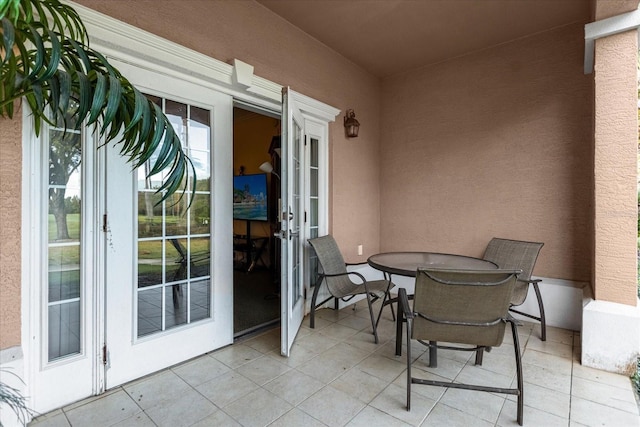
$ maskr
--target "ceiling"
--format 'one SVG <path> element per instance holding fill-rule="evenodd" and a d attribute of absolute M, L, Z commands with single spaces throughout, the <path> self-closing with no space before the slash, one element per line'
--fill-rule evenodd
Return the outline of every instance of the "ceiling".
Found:
<path fill-rule="evenodd" d="M 256 0 L 264 6 L 369 72 L 382 78 L 411 69 L 442 61 L 539 32 L 577 22 L 583 24 L 590 21 L 591 0 Z"/>

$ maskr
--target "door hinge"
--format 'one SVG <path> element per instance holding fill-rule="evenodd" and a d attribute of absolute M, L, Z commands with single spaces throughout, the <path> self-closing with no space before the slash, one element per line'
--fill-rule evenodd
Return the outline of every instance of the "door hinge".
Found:
<path fill-rule="evenodd" d="M 102 361 L 103 365 L 107 365 L 107 348 L 106 344 L 104 344 L 102 350 Z"/>
<path fill-rule="evenodd" d="M 307 135 L 304 135 L 304 145 L 307 146 Z"/>
<path fill-rule="evenodd" d="M 304 215 L 304 223 L 308 222 L 307 221 L 307 213 L 305 210 Z"/>
<path fill-rule="evenodd" d="M 103 216 L 103 220 L 102 231 L 106 233 L 107 231 L 107 214 L 104 214 Z"/>

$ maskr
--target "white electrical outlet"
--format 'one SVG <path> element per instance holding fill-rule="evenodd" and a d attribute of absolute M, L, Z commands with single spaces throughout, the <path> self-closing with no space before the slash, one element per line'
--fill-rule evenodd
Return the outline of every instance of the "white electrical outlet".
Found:
<path fill-rule="evenodd" d="M 363 255 L 363 245 L 358 245 L 357 250 L 359 256 Z"/>

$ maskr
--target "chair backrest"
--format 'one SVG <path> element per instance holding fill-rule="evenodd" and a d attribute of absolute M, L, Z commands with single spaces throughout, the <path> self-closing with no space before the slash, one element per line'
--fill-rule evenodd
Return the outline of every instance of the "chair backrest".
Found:
<path fill-rule="evenodd" d="M 309 239 L 309 243 L 313 248 L 317 256 L 323 274 L 342 274 L 347 272 L 346 264 L 335 240 L 330 234 L 325 236 Z M 331 295 L 338 297 L 344 296 L 346 292 L 350 291 L 353 287 L 353 284 L 347 275 L 335 277 L 325 277 L 326 284 Z"/>
<path fill-rule="evenodd" d="M 495 347 L 500 346 L 503 340 L 511 295 L 519 270 L 455 270 L 427 268 L 417 270 L 413 310 L 414 316 L 412 338 L 425 341 L 436 341 Z"/>
<path fill-rule="evenodd" d="M 517 284 L 512 297 L 512 305 L 519 305 L 523 303 L 526 298 L 529 286 L 528 281 L 531 277 L 539 253 L 544 243 L 513 240 L 498 238 L 493 238 L 489 243 L 484 254 L 483 259 L 493 262 L 501 269 L 518 269 L 523 271 L 519 276 L 520 281 Z"/>

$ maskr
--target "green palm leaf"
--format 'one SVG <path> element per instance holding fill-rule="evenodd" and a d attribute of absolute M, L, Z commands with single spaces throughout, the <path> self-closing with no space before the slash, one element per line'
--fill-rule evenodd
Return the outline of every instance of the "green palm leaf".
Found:
<path fill-rule="evenodd" d="M 146 98 L 101 54 L 90 47 L 86 30 L 77 12 L 71 7 L 56 0 L 0 0 L 0 19 L 2 23 L 2 41 L 0 45 L 0 116 L 13 117 L 15 100 L 25 99 L 32 112 L 36 134 L 40 132 L 42 122 L 52 123 L 65 116 L 72 99 L 77 108 L 73 114 L 74 128 L 85 124 L 100 124 L 100 133 L 106 141 L 119 145 L 120 151 L 136 168 L 153 159 L 150 176 L 169 168 L 160 190 L 162 202 L 178 190 L 195 192 L 195 167 L 182 150 L 182 145 L 171 124 L 160 108 Z"/>

